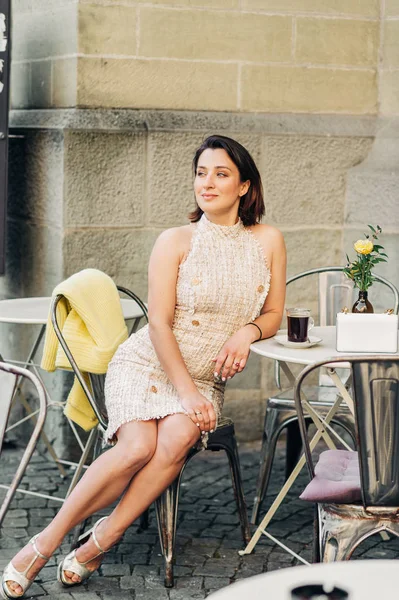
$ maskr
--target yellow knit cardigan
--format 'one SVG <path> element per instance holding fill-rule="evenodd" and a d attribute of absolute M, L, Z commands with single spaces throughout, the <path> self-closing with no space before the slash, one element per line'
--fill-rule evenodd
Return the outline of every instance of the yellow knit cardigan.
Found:
<path fill-rule="evenodd" d="M 88 382 L 87 372 L 98 374 L 106 373 L 108 365 L 117 348 L 129 336 L 123 316 L 118 290 L 110 277 L 101 271 L 94 269 L 85 269 L 73 275 L 58 285 L 53 292 L 53 297 L 59 294 L 66 296 L 57 304 L 57 321 L 74 358 Z M 64 412 L 71 419 L 87 431 L 95 427 L 98 421 L 92 408 L 76 376 L 68 397 Z M 57 368 L 71 369 L 70 364 L 58 341 L 49 314 L 41 366 L 48 371 L 53 371 Z"/>

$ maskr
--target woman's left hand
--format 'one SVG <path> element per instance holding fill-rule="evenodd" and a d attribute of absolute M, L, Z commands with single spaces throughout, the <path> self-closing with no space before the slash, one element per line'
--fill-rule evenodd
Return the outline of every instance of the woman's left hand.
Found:
<path fill-rule="evenodd" d="M 212 359 L 215 363 L 215 376 L 220 376 L 223 381 L 234 376 L 235 374 L 239 373 L 245 368 L 249 353 L 251 344 L 257 339 L 257 332 L 256 327 L 244 326 L 229 338 L 222 348 L 217 357 Z"/>

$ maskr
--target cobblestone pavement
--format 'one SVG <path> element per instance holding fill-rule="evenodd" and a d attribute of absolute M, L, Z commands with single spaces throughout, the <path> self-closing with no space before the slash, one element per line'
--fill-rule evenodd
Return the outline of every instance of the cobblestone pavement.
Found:
<path fill-rule="evenodd" d="M 155 515 L 152 509 L 149 529 L 141 532 L 137 522 L 127 531 L 122 541 L 108 553 L 102 566 L 85 585 L 77 587 L 70 593 L 56 582 L 56 566 L 59 556 L 69 552 L 68 539 L 43 570 L 30 589 L 27 597 L 49 597 L 53 600 L 93 600 L 97 599 L 108 600 L 184 600 L 204 598 L 214 591 L 245 577 L 298 564 L 297 560 L 263 536 L 254 552 L 241 558 L 236 550 L 243 548 L 226 456 L 221 452 L 202 452 L 193 459 L 185 470 L 181 490 L 176 550 L 175 587 L 168 590 L 163 586 L 163 558 L 160 551 Z M 54 515 L 60 503 L 17 493 L 9 510 L 0 533 L 0 572 L 20 547 L 34 534 L 40 531 Z M 306 483 L 307 477 L 305 471 L 291 490 L 268 530 L 307 560 L 311 560 L 313 506 L 298 500 L 298 495 Z M 49 494 L 60 495 L 65 493 L 69 482 L 59 480 L 58 471 L 53 464 L 36 452 L 23 481 L 24 486 L 31 491 L 44 490 Z M 239 447 L 247 504 L 251 508 L 258 468 L 259 444 L 244 444 Z M 355 553 L 358 558 L 399 558 L 399 544 L 396 539 L 383 543 L 379 537 L 373 537 Z M 284 471 L 283 448 L 279 447 L 268 496 L 262 509 L 262 515 L 282 485 Z M 3 453 L 0 462 L 1 481 L 9 480 L 19 460 L 20 450 L 7 448 Z M 0 489 L 0 499 L 4 497 L 4 491 Z"/>

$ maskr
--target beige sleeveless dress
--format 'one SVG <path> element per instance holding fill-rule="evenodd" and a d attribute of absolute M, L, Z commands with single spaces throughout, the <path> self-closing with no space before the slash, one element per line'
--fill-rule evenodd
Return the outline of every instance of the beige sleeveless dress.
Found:
<path fill-rule="evenodd" d="M 195 227 L 188 256 L 180 266 L 177 280 L 176 303 L 173 330 L 186 365 L 198 389 L 213 405 L 219 417 L 222 409 L 225 383 L 214 379 L 214 358 L 230 336 L 244 325 L 259 316 L 270 286 L 270 273 L 261 246 L 249 228 L 245 228 L 241 220 L 233 226 L 223 226 L 212 223 L 203 215 Z M 147 325 L 121 344 L 109 365 L 105 386 L 105 397 L 109 420 L 105 439 L 112 440 L 120 425 L 135 420 L 158 419 L 170 414 L 185 412 L 179 401 L 178 394 L 162 368 L 150 339 Z"/>

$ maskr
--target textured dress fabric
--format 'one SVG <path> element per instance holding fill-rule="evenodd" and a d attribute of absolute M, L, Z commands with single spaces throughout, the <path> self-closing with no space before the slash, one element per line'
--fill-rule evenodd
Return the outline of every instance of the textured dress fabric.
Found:
<path fill-rule="evenodd" d="M 214 224 L 203 215 L 194 228 L 190 249 L 186 259 L 180 264 L 177 281 L 175 314 L 172 328 L 187 368 L 197 388 L 213 405 L 219 418 L 222 409 L 225 384 L 214 377 L 214 358 L 231 335 L 248 322 L 259 316 L 269 289 L 271 275 L 261 246 L 249 228 L 245 227 L 240 219 L 233 227 Z M 105 398 L 109 422 L 104 438 L 115 442 L 114 435 L 122 424 L 132 421 L 158 419 L 171 414 L 185 413 L 176 390 L 164 372 L 151 341 L 148 324 L 119 346 L 109 366 L 105 384 Z M 205 446 L 207 436 L 202 440 Z"/>

